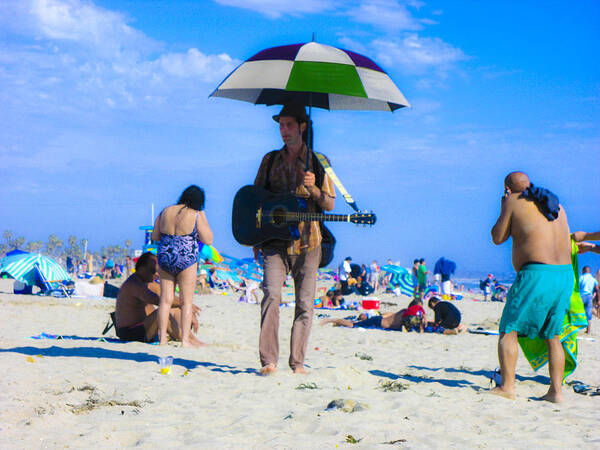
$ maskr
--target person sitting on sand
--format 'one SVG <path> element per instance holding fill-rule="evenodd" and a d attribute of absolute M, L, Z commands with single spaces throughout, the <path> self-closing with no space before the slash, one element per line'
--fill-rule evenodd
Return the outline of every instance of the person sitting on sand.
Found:
<path fill-rule="evenodd" d="M 426 317 L 426 313 L 422 305 L 422 301 L 419 299 L 413 299 L 406 310 L 403 312 L 401 325 L 407 330 L 405 331 L 417 330 L 422 333 L 424 332 L 424 327 L 427 322 Z"/>
<path fill-rule="evenodd" d="M 518 355 L 518 337 L 544 339 L 548 348 L 550 387 L 542 399 L 553 402 L 561 402 L 565 359 L 564 351 L 559 337 L 563 328 L 563 321 L 569 309 L 574 285 L 574 277 L 571 261 L 571 244 L 569 227 L 564 209 L 555 195 L 546 189 L 534 187 L 524 172 L 512 172 L 504 180 L 504 195 L 501 199 L 501 213 L 491 232 L 493 243 L 499 245 L 512 237 L 512 260 L 517 276 L 508 294 L 499 327 L 498 353 L 501 372 L 501 384 L 491 392 L 511 399 L 515 399 L 515 372 Z"/>
<path fill-rule="evenodd" d="M 258 289 L 260 288 L 260 284 L 256 281 L 248 278 L 241 277 L 242 280 L 240 284 L 240 289 L 244 292 L 240 298 L 239 301 L 250 303 L 257 304 L 259 303 L 259 299 L 257 293 Z"/>
<path fill-rule="evenodd" d="M 436 331 L 446 334 L 458 334 L 466 331 L 466 327 L 461 322 L 461 313 L 453 304 L 447 301 L 441 301 L 440 297 L 432 296 L 428 303 L 429 308 L 433 310 L 435 315 L 434 320 L 434 326 L 438 327 Z"/>
<path fill-rule="evenodd" d="M 128 341 L 151 342 L 156 339 L 158 327 L 158 311 L 155 307 L 159 305 L 160 299 L 160 285 L 155 282 L 157 275 L 157 257 L 148 251 L 140 256 L 136 263 L 135 272 L 124 282 L 119 291 L 116 303 L 115 324 L 117 336 L 122 340 Z M 172 340 L 181 340 L 180 305 L 179 297 L 175 297 L 172 307 L 169 312 L 168 329 L 168 335 Z M 194 304 L 192 308 L 193 318 L 191 328 L 194 333 L 198 328 L 197 316 L 201 310 Z M 192 339 L 198 346 L 203 344 L 190 333 Z"/>
<path fill-rule="evenodd" d="M 197 283 L 198 293 L 200 294 L 204 294 L 211 293 L 211 290 L 208 284 L 207 279 L 208 275 L 206 270 L 205 269 L 201 269 L 198 274 Z"/>
<path fill-rule="evenodd" d="M 334 289 L 330 289 L 322 296 L 318 298 L 316 304 L 322 305 L 321 308 L 336 308 L 340 306 L 344 300 L 342 296 L 341 290 Z"/>

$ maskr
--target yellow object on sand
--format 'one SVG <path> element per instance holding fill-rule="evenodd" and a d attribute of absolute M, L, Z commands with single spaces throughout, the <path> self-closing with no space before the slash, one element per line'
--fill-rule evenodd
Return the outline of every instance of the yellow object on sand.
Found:
<path fill-rule="evenodd" d="M 37 361 L 31 356 L 29 356 L 26 358 L 27 362 L 34 363 Z"/>
<path fill-rule="evenodd" d="M 104 282 L 102 278 L 98 276 L 94 276 L 94 277 L 90 279 L 89 283 L 93 285 L 95 285 L 100 284 Z"/>

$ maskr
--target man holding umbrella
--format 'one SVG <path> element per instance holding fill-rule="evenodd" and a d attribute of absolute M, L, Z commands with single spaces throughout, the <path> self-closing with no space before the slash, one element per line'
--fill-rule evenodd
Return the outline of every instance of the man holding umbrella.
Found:
<path fill-rule="evenodd" d="M 276 373 L 279 354 L 278 328 L 282 286 L 290 271 L 294 280 L 296 306 L 291 336 L 289 365 L 295 373 L 305 373 L 304 361 L 312 324 L 317 275 L 321 254 L 321 231 L 318 221 L 299 223 L 300 238 L 290 242 L 274 240 L 265 242 L 260 248 L 254 247 L 255 257 L 261 250 L 264 258 L 264 276 L 263 285 L 264 297 L 261 304 L 261 327 L 259 345 L 260 360 L 262 365 L 261 374 L 268 375 Z M 309 119 L 304 106 L 297 103 L 287 103 L 278 115 L 272 117 L 279 124 L 280 132 L 284 145 L 281 149 L 267 153 L 264 157 L 257 174 L 254 184 L 274 193 L 290 192 L 306 201 L 308 212 L 330 211 L 334 208 L 335 192 L 332 180 L 327 175 L 312 152 L 307 153 L 306 135 Z M 305 163 L 308 155 L 308 171 Z"/>

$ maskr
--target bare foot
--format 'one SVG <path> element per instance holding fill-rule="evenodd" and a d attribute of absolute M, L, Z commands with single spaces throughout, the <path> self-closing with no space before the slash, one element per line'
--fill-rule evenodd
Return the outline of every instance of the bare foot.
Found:
<path fill-rule="evenodd" d="M 506 390 L 500 386 L 498 386 L 488 391 L 489 393 L 503 397 L 511 400 L 515 400 L 516 398 L 514 391 L 512 391 Z"/>
<path fill-rule="evenodd" d="M 540 397 L 540 399 L 554 403 L 560 403 L 563 401 L 563 397 L 561 391 L 560 393 L 554 392 L 556 391 L 549 390 L 544 396 Z"/>
<path fill-rule="evenodd" d="M 308 373 L 303 366 L 300 366 L 293 369 L 294 374 L 301 374 L 305 375 L 308 374 Z"/>
<path fill-rule="evenodd" d="M 196 339 L 191 339 L 187 341 L 182 341 L 181 346 L 181 347 L 186 348 L 198 348 L 202 346 L 206 346 L 207 345 L 201 342 Z"/>
<path fill-rule="evenodd" d="M 260 374 L 264 376 L 274 375 L 276 373 L 277 369 L 277 367 L 273 364 L 267 364 L 267 365 L 261 368 L 260 370 Z"/>

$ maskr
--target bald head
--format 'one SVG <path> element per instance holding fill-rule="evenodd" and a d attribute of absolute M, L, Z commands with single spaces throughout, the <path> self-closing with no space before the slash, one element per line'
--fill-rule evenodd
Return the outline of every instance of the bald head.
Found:
<path fill-rule="evenodd" d="M 522 192 L 530 186 L 530 181 L 528 176 L 523 172 L 512 172 L 506 176 L 505 181 L 505 186 L 509 188 L 512 193 L 518 193 Z"/>

